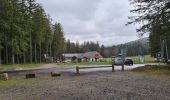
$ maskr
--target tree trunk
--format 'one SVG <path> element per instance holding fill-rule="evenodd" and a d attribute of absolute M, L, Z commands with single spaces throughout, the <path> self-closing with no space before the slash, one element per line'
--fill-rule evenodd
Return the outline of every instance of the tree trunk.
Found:
<path fill-rule="evenodd" d="M 32 63 L 32 43 L 31 32 L 30 33 L 30 63 Z"/>
<path fill-rule="evenodd" d="M 166 62 L 169 58 L 168 51 L 167 40 L 165 40 L 165 44 L 166 54 Z"/>
<path fill-rule="evenodd" d="M 16 55 L 12 54 L 12 64 L 15 64 L 15 56 Z"/>
<path fill-rule="evenodd" d="M 1 57 L 1 49 L 0 52 L 0 66 L 2 64 Z"/>
<path fill-rule="evenodd" d="M 35 63 L 37 63 L 37 59 L 36 48 L 36 42 L 34 46 L 34 51 Z"/>
<path fill-rule="evenodd" d="M 24 51 L 23 58 L 23 62 L 25 65 L 26 61 L 25 56 L 25 52 Z"/>
<path fill-rule="evenodd" d="M 165 43 L 164 39 L 160 36 L 160 40 L 161 52 L 161 59 L 164 59 L 165 58 L 164 53 L 164 47 Z"/>
<path fill-rule="evenodd" d="M 48 42 L 47 44 L 46 51 L 46 55 L 48 55 Z"/>
<path fill-rule="evenodd" d="M 16 55 L 17 59 L 17 64 L 18 64 L 21 62 L 19 61 L 20 55 Z"/>
<path fill-rule="evenodd" d="M 41 62 L 41 42 L 40 44 L 40 64 Z"/>
<path fill-rule="evenodd" d="M 50 44 L 50 58 L 52 56 L 51 53 L 52 52 L 51 49 L 51 41 Z"/>
<path fill-rule="evenodd" d="M 5 50 L 6 58 L 6 64 L 8 64 L 8 51 L 7 46 L 5 46 Z"/>

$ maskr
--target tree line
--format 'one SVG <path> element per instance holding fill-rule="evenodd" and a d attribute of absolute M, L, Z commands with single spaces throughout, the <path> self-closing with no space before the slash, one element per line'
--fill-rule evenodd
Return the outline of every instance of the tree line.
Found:
<path fill-rule="evenodd" d="M 140 23 L 141 25 L 141 27 L 137 29 L 137 32 L 141 35 L 148 33 L 149 33 L 149 37 L 150 51 L 152 56 L 156 56 L 156 53 L 161 52 L 162 58 L 165 58 L 165 60 L 168 60 L 170 55 L 170 1 L 168 0 L 129 0 L 132 5 L 136 7 L 134 9 L 129 12 L 134 13 L 135 13 L 135 16 L 133 16 L 129 17 L 130 21 L 128 24 L 136 23 Z"/>
<path fill-rule="evenodd" d="M 63 53 L 65 40 L 64 35 L 61 24 L 56 22 L 55 24 L 52 24 L 52 20 L 48 14 L 46 14 L 42 6 L 34 0 L 0 0 L 0 52 L 0 64 L 5 64 L 26 63 L 36 63 L 44 61 L 44 55 L 49 56 L 59 56 Z"/>
<path fill-rule="evenodd" d="M 118 45 L 108 46 L 100 45 L 98 42 L 86 41 L 84 43 L 80 43 L 77 41 L 76 43 L 72 42 L 69 41 L 71 40 L 67 40 L 65 44 L 65 51 L 63 52 L 68 53 L 82 53 L 90 51 L 98 51 L 103 57 L 107 58 L 113 56 L 117 56 L 121 53 L 121 49 L 125 49 L 126 51 L 126 56 L 130 56 L 145 55 L 149 54 L 149 47 L 148 38 L 144 38 L 139 40 L 138 40 L 122 44 Z"/>
<path fill-rule="evenodd" d="M 96 51 L 100 52 L 100 46 L 98 42 L 86 41 L 84 43 L 80 43 L 77 41 L 76 43 L 72 42 L 71 43 L 69 39 L 68 39 L 65 44 L 65 51 L 63 52 L 68 53 L 83 53 L 89 51 Z"/>
<path fill-rule="evenodd" d="M 103 46 L 101 48 L 101 54 L 105 57 L 118 56 L 121 52 L 122 48 L 123 49 L 126 51 L 126 55 L 127 57 L 134 56 L 142 55 L 146 55 L 150 54 L 149 49 L 150 49 L 148 41 L 148 38 L 142 38 L 144 39 L 135 40 L 137 41 L 132 41 L 127 43 L 116 45 L 111 46 L 107 47 Z"/>
<path fill-rule="evenodd" d="M 148 41 L 148 38 L 144 38 L 134 41 L 123 44 L 117 46 L 118 49 L 116 50 L 119 50 L 114 52 L 119 52 L 120 53 L 122 48 L 126 50 L 126 56 L 135 56 L 142 55 L 146 55 L 150 54 L 149 49 L 150 49 Z"/>

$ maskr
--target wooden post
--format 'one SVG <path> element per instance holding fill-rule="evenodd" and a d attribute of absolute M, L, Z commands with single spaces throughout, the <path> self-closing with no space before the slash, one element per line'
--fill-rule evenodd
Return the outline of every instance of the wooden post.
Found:
<path fill-rule="evenodd" d="M 114 64 L 112 64 L 112 72 L 114 72 Z"/>
<path fill-rule="evenodd" d="M 124 71 L 124 64 L 122 64 L 122 71 Z"/>
<path fill-rule="evenodd" d="M 51 76 L 54 77 L 61 76 L 61 74 L 57 72 L 51 72 Z"/>
<path fill-rule="evenodd" d="M 125 52 L 127 52 L 123 49 L 121 50 L 122 58 L 121 56 L 122 60 L 122 71 L 124 71 L 124 67 L 125 57 Z"/>
<path fill-rule="evenodd" d="M 26 79 L 31 78 L 35 78 L 35 74 L 26 74 Z"/>
<path fill-rule="evenodd" d="M 0 80 L 8 80 L 9 78 L 8 77 L 8 73 L 3 73 L 1 74 L 0 75 Z"/>
<path fill-rule="evenodd" d="M 79 71 L 79 67 L 77 65 L 76 67 L 76 74 L 80 74 Z"/>

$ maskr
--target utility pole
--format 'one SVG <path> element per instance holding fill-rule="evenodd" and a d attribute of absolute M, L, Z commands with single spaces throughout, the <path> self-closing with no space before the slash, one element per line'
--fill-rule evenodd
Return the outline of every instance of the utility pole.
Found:
<path fill-rule="evenodd" d="M 169 58 L 168 51 L 167 40 L 165 40 L 165 44 L 166 54 L 166 60 L 170 59 Z"/>
<path fill-rule="evenodd" d="M 160 40 L 161 52 L 161 59 L 163 62 L 164 58 L 164 46 L 165 42 L 163 38 L 160 36 Z"/>

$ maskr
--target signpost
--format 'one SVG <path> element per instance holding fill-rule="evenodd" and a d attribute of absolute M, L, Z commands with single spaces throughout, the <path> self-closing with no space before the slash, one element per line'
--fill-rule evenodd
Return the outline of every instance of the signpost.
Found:
<path fill-rule="evenodd" d="M 161 52 L 157 52 L 156 55 L 157 60 L 159 63 L 160 66 L 160 62 L 161 56 L 162 58 Z"/>
<path fill-rule="evenodd" d="M 156 57 L 159 62 L 160 62 L 161 56 L 161 52 L 157 52 L 159 53 L 156 53 Z"/>
<path fill-rule="evenodd" d="M 124 65 L 126 54 L 126 50 L 125 49 L 121 49 L 121 53 L 122 63 L 122 71 L 124 71 Z"/>
<path fill-rule="evenodd" d="M 144 55 L 139 55 L 139 61 L 142 63 L 144 63 Z"/>

